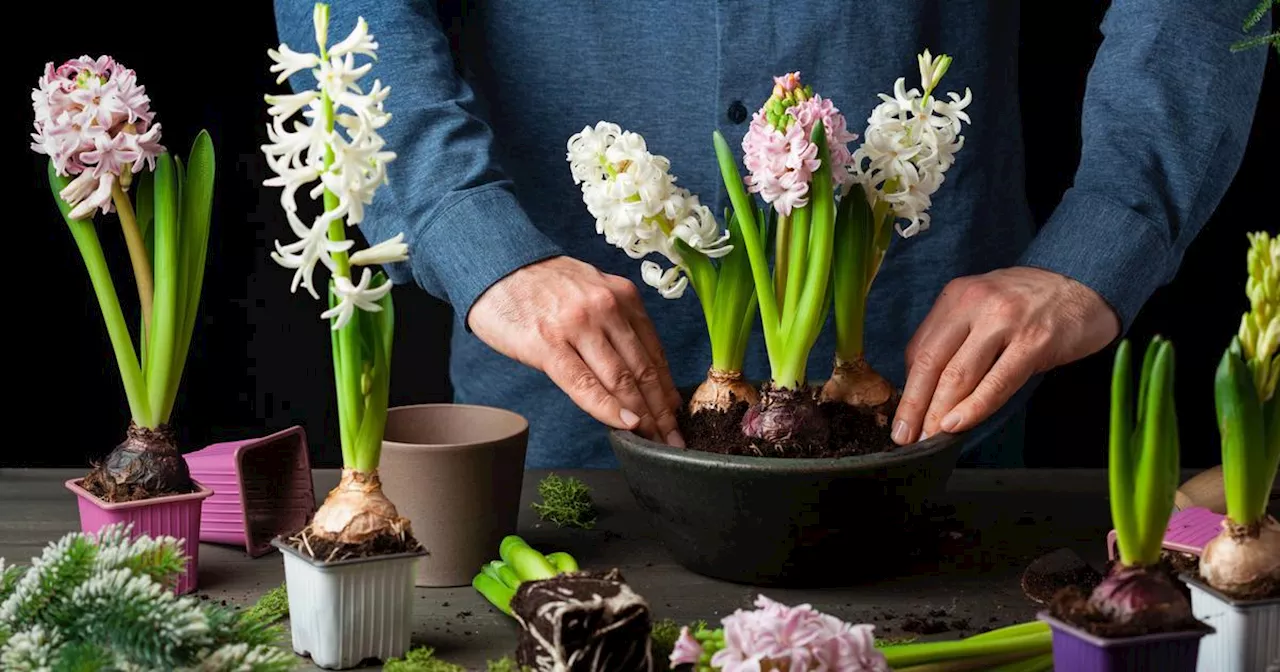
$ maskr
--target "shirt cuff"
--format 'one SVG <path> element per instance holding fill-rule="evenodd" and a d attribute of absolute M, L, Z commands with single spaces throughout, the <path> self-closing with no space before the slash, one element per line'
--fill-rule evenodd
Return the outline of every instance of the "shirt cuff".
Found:
<path fill-rule="evenodd" d="M 414 278 L 421 286 L 442 288 L 445 298 L 452 306 L 456 316 L 465 327 L 471 307 L 490 286 L 520 268 L 564 253 L 559 247 L 533 225 L 513 194 L 501 186 L 489 186 L 462 193 L 454 203 L 443 208 L 425 227 L 411 249 L 411 261 Z"/>
<path fill-rule="evenodd" d="M 1140 309 L 1153 292 L 1168 281 L 1180 255 L 1175 252 L 1169 234 L 1158 224 L 1127 207 L 1101 196 L 1070 190 L 1020 259 L 1020 265 L 1048 270 L 1078 281 L 1098 293 L 1118 315 L 1122 324 L 1122 333 L 1128 330 Z"/>

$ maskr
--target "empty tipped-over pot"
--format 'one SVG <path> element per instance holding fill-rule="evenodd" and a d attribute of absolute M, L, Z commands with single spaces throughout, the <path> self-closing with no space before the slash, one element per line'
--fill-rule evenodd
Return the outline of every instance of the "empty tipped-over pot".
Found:
<path fill-rule="evenodd" d="M 305 432 L 301 427 L 295 426 L 265 437 L 214 444 L 184 456 L 193 478 L 213 488 L 215 494 L 204 501 L 199 537 L 202 542 L 243 545 L 252 558 L 271 552 L 271 542 L 275 537 L 292 533 L 304 527 L 315 509 L 315 497 Z"/>

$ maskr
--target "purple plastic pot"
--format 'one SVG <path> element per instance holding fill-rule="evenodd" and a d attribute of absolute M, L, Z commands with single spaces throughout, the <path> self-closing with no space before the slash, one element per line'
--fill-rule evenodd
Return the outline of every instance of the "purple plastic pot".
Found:
<path fill-rule="evenodd" d="M 1162 545 L 1166 549 L 1200 556 L 1204 546 L 1219 534 L 1224 516 L 1201 507 L 1191 507 L 1174 513 L 1170 517 Z M 1118 552 L 1116 531 L 1112 530 L 1107 536 L 1108 555 L 1110 560 L 1116 560 Z"/>
<path fill-rule="evenodd" d="M 187 558 L 186 568 L 179 576 L 174 590 L 179 595 L 192 592 L 196 588 L 199 545 L 198 541 L 201 519 L 201 502 L 214 494 L 213 490 L 197 482 L 197 492 L 121 503 L 107 503 L 81 487 L 82 478 L 65 481 L 65 487 L 77 495 L 82 531 L 95 534 L 103 527 L 117 523 L 131 524 L 134 537 L 144 535 L 153 537 L 168 536 L 180 539 Z"/>
<path fill-rule="evenodd" d="M 213 488 L 216 494 L 203 502 L 203 517 L 198 537 L 203 542 L 243 545 L 250 557 L 258 557 L 272 551 L 271 541 L 277 536 L 290 534 L 304 527 L 316 507 L 305 432 L 296 426 L 261 438 L 213 444 L 185 456 L 192 478 Z"/>
<path fill-rule="evenodd" d="M 1054 669 L 1075 672 L 1195 672 L 1200 640 L 1215 631 L 1209 626 L 1187 631 L 1162 633 L 1122 638 L 1102 638 L 1059 620 L 1042 611 L 1036 617 L 1051 626 Z"/>

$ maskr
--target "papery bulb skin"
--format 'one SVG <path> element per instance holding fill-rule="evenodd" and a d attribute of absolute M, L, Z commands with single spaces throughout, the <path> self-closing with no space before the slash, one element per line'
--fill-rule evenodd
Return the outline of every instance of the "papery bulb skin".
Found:
<path fill-rule="evenodd" d="M 1191 622 L 1193 618 L 1191 607 L 1186 597 L 1164 572 L 1155 567 L 1128 567 L 1117 563 L 1111 572 L 1094 590 L 1089 598 L 1089 605 L 1095 610 L 1118 624 L 1140 624 L 1153 629 L 1167 628 Z"/>
<path fill-rule="evenodd" d="M 742 421 L 742 430 L 744 435 L 780 452 L 792 447 L 806 448 L 812 446 L 826 446 L 830 435 L 829 424 L 818 408 L 815 394 L 806 386 L 802 385 L 796 389 L 775 387 L 771 382 L 762 387 L 760 401 L 749 408 Z"/>
<path fill-rule="evenodd" d="M 704 382 L 699 385 L 690 399 L 689 404 L 690 416 L 705 411 L 727 412 L 739 403 L 756 404 L 760 398 L 757 390 L 747 382 L 740 371 L 727 371 L 711 367 Z"/>
<path fill-rule="evenodd" d="M 119 502 L 166 495 L 191 493 L 195 489 L 187 464 L 178 451 L 173 431 L 166 424 L 155 428 L 141 427 L 131 422 L 127 430 L 126 439 L 109 454 L 102 464 L 96 467 L 85 480 L 87 487 L 108 502 Z"/>
<path fill-rule="evenodd" d="M 1229 519 L 1223 520 L 1223 531 L 1206 545 L 1202 551 L 1199 571 L 1202 579 L 1216 589 L 1231 597 L 1239 599 L 1257 599 L 1280 596 L 1280 523 L 1268 515 L 1264 520 L 1248 526 L 1237 525 Z"/>
<path fill-rule="evenodd" d="M 366 472 L 344 467 L 340 482 L 327 496 L 321 507 L 317 510 L 307 531 L 308 535 L 336 543 L 358 545 L 381 535 L 400 537 L 410 535 L 410 521 L 400 516 L 394 505 L 383 492 L 377 470 Z"/>
<path fill-rule="evenodd" d="M 819 400 L 823 402 L 837 402 L 873 412 L 879 425 L 886 426 L 892 409 L 888 407 L 894 391 L 893 386 L 870 366 L 862 356 L 852 361 L 836 359 L 831 377 L 824 385 Z"/>

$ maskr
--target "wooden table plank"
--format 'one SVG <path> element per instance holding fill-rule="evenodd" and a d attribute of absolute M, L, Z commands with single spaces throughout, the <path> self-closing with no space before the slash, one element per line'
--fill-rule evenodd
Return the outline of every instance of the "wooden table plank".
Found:
<path fill-rule="evenodd" d="M 1105 558 L 1104 535 L 1109 523 L 1105 474 L 1102 470 L 958 470 L 943 501 L 955 507 L 954 518 L 964 526 L 950 556 L 911 563 L 909 576 L 869 579 L 854 587 L 818 590 L 766 589 L 765 594 L 787 603 L 805 602 L 849 621 L 876 623 L 879 634 L 902 638 L 904 618 L 937 609 L 947 611 L 946 622 L 966 626 L 936 637 L 949 638 L 1032 618 L 1036 608 L 1019 593 L 1018 578 L 1027 561 L 1044 552 L 1068 545 L 1099 566 Z M 690 573 L 671 561 L 635 504 L 618 471 L 561 471 L 581 478 L 591 486 L 602 515 L 593 531 L 563 530 L 540 522 L 527 503 L 536 497 L 536 483 L 547 472 L 526 473 L 519 531 L 536 549 L 570 551 L 585 568 L 619 567 L 635 589 L 649 599 L 657 618 L 717 620 L 737 608 L 749 606 L 760 589 L 713 580 Z M 514 649 L 514 625 L 468 587 L 452 589 L 416 589 L 414 643 L 434 646 L 442 657 L 476 669 Z M 79 527 L 75 498 L 62 487 L 62 481 L 81 475 L 75 470 L 7 470 L 0 470 L 0 556 L 15 561 L 38 554 L 43 545 Z M 200 594 L 231 605 L 247 605 L 284 579 L 278 554 L 252 560 L 236 548 L 204 544 L 201 549 Z M 316 491 L 320 497 L 338 481 L 336 470 L 316 470 Z"/>

